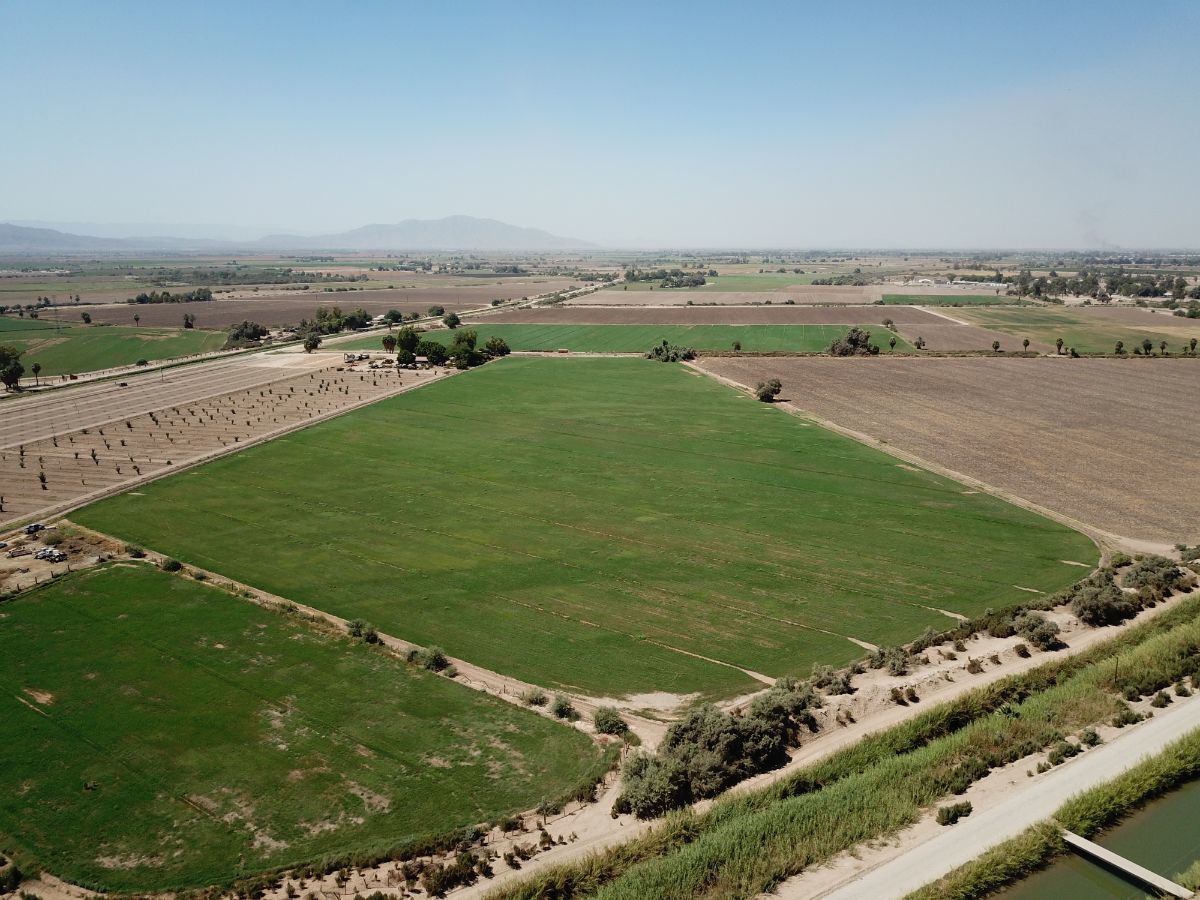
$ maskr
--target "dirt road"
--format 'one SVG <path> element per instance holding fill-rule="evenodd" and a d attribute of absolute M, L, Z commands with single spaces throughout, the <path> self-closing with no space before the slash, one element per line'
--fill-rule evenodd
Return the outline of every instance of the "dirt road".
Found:
<path fill-rule="evenodd" d="M 978 811 L 954 826 L 940 829 L 935 836 L 835 888 L 814 893 L 800 879 L 784 884 L 775 895 L 788 900 L 878 900 L 902 897 L 957 868 L 1036 823 L 1047 819 L 1072 796 L 1116 778 L 1148 757 L 1161 752 L 1166 745 L 1200 728 L 1200 702 L 1188 701 L 1157 711 L 1154 718 L 1122 733 L 1113 740 L 1062 765 L 1009 791 L 1003 801 L 989 809 Z"/>

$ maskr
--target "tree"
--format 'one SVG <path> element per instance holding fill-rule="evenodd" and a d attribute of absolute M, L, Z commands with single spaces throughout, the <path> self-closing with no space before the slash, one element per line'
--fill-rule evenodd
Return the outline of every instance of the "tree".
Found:
<path fill-rule="evenodd" d="M 894 335 L 889 338 L 889 348 L 893 352 L 897 342 L 897 339 Z"/>
<path fill-rule="evenodd" d="M 415 354 L 419 343 L 421 342 L 420 336 L 421 332 L 411 326 L 405 326 L 397 330 L 396 339 L 399 348 Z"/>
<path fill-rule="evenodd" d="M 914 343 L 914 347 L 919 350 L 925 349 L 925 342 L 922 336 L 918 336 L 918 337 Z"/>
<path fill-rule="evenodd" d="M 1190 352 L 1194 355 L 1196 351 L 1197 345 L 1197 338 L 1194 337 L 1189 340 L 1189 346 Z"/>
<path fill-rule="evenodd" d="M 22 350 L 11 346 L 0 346 L 0 380 L 7 390 L 17 390 L 19 386 L 19 381 L 24 373 L 24 366 L 19 362 Z"/>
<path fill-rule="evenodd" d="M 136 313 L 135 313 L 133 317 L 134 322 L 136 327 L 140 322 L 140 314 Z"/>
<path fill-rule="evenodd" d="M 875 355 L 879 352 L 879 347 L 870 343 L 870 333 L 858 327 L 851 327 L 845 336 L 837 338 L 830 344 L 829 353 L 834 356 Z"/>
<path fill-rule="evenodd" d="M 999 340 L 994 340 L 991 345 L 993 352 L 999 352 L 1000 348 L 1000 344 Z"/>
<path fill-rule="evenodd" d="M 432 365 L 443 365 L 449 358 L 449 353 L 443 345 L 435 341 L 430 341 L 426 340 L 419 343 L 416 349 L 416 356 L 424 356 Z"/>
<path fill-rule="evenodd" d="M 82 322 L 86 325 L 91 324 L 91 317 L 90 313 L 86 312 L 81 312 L 81 318 Z"/>
<path fill-rule="evenodd" d="M 503 338 L 492 336 L 488 340 L 484 346 L 485 353 L 493 357 L 502 357 L 508 355 L 511 351 L 509 346 Z"/>
<path fill-rule="evenodd" d="M 385 352 L 390 353 L 394 352 L 396 350 L 397 342 L 395 335 L 388 333 L 382 337 L 382 346 Z"/>
<path fill-rule="evenodd" d="M 774 401 L 781 392 L 782 388 L 781 382 L 777 379 L 771 379 L 764 382 L 759 382 L 755 390 L 755 395 L 760 401 L 769 403 Z"/>
<path fill-rule="evenodd" d="M 1118 340 L 1115 345 L 1114 352 L 1118 355 L 1124 355 L 1124 344 L 1122 340 Z"/>
<path fill-rule="evenodd" d="M 618 736 L 628 733 L 629 727 L 615 707 L 604 706 L 596 709 L 593 715 L 593 720 L 597 733 Z"/>
<path fill-rule="evenodd" d="M 396 360 L 397 365 L 404 366 L 411 366 L 415 364 L 416 360 L 415 353 L 402 347 L 397 351 Z"/>
<path fill-rule="evenodd" d="M 34 362 L 31 367 L 31 370 L 35 377 L 35 386 L 39 385 L 38 377 L 42 367 L 40 363 Z"/>
<path fill-rule="evenodd" d="M 396 309 L 389 309 L 384 315 L 385 321 L 390 325 L 403 321 L 404 315 L 402 312 Z"/>
<path fill-rule="evenodd" d="M 183 317 L 183 325 L 184 329 L 193 329 L 195 321 L 195 314 L 185 313 Z"/>
<path fill-rule="evenodd" d="M 443 318 L 443 324 L 450 329 L 455 329 L 461 324 L 461 320 L 456 313 L 451 312 Z"/>
<path fill-rule="evenodd" d="M 1022 342 L 1023 350 L 1027 352 L 1030 344 L 1030 340 L 1028 338 L 1024 338 Z"/>
<path fill-rule="evenodd" d="M 1061 354 L 1064 343 L 1063 339 L 1059 336 L 1056 340 L 1056 350 L 1058 354 Z"/>
<path fill-rule="evenodd" d="M 1153 342 L 1148 338 L 1144 338 L 1141 345 L 1143 352 L 1146 356 L 1150 356 L 1152 354 L 1153 346 Z"/>
<path fill-rule="evenodd" d="M 442 316 L 445 312 L 444 306 L 435 305 L 428 308 L 427 312 L 430 317 Z"/>
<path fill-rule="evenodd" d="M 741 341 L 735 340 L 732 344 L 732 349 L 736 352 L 740 352 L 742 348 Z"/>
<path fill-rule="evenodd" d="M 321 344 L 321 336 L 315 333 L 310 333 L 305 339 L 303 343 L 303 347 L 306 353 L 310 353 L 316 350 Z"/>
<path fill-rule="evenodd" d="M 1168 347 L 1167 341 L 1163 340 L 1160 343 L 1160 351 L 1163 356 L 1167 356 L 1167 345 Z"/>

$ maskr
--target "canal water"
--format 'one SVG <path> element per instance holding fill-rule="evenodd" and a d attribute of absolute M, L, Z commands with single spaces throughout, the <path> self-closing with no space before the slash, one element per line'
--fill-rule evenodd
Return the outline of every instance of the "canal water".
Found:
<path fill-rule="evenodd" d="M 1170 879 L 1187 869 L 1200 858 L 1200 780 L 1196 780 L 1153 802 L 1094 840 L 1101 846 Z M 1141 900 L 1147 893 L 1091 861 L 1070 853 L 1045 870 L 1031 876 L 998 896 L 1006 900 L 1127 900 Z"/>

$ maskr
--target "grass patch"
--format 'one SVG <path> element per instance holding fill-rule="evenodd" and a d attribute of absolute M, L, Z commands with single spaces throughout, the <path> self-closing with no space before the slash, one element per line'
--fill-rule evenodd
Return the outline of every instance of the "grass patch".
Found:
<path fill-rule="evenodd" d="M 25 369 L 25 379 L 33 382 L 32 363 L 41 363 L 40 377 L 44 378 L 135 364 L 139 360 L 163 360 L 217 350 L 225 344 L 226 333 L 198 329 L 140 328 L 124 326 L 55 325 L 48 321 L 0 317 L 0 341 L 23 351 L 21 362 Z"/>
<path fill-rule="evenodd" d="M 586 736 L 345 639 L 332 637 L 219 590 L 146 567 L 91 570 L 52 583 L 4 604 L 0 627 L 0 682 L 5 710 L 0 719 L 0 743 L 6 748 L 0 774 L 0 843 L 27 872 L 41 867 L 91 889 L 137 892 L 221 885 L 257 871 L 337 857 L 387 852 L 456 828 L 493 820 L 573 791 L 599 758 Z"/>
<path fill-rule="evenodd" d="M 971 310 L 962 317 L 979 326 L 1054 346 L 1057 337 L 1064 340 L 1064 349 L 1072 347 L 1081 353 L 1114 353 L 1117 340 L 1123 342 L 1125 352 L 1132 356 L 1144 339 L 1151 339 L 1154 354 L 1158 355 L 1160 342 L 1165 340 L 1172 355 L 1178 354 L 1192 337 L 1200 338 L 1200 320 L 1172 316 L 1168 313 L 1146 313 L 1144 325 L 1121 322 L 1085 311 L 1035 307 L 1017 309 Z"/>
<path fill-rule="evenodd" d="M 1025 600 L 1017 584 L 1050 593 L 1076 580 L 1078 569 L 1061 561 L 1096 559 L 1094 544 L 1077 532 L 928 472 L 901 467 L 893 458 L 758 402 L 682 367 L 638 359 L 540 359 L 511 357 L 90 506 L 72 516 L 87 526 L 304 603 L 538 684 L 610 697 L 657 690 L 722 698 L 758 684 L 733 665 L 773 676 L 809 674 L 814 663 L 843 664 L 863 653 L 850 637 L 890 646 L 950 623 L 938 608 L 971 616 Z"/>
<path fill-rule="evenodd" d="M 731 350 L 736 341 L 745 352 L 822 352 L 828 350 L 832 341 L 847 334 L 848 325 L 649 325 L 627 324 L 597 325 L 515 324 L 492 324 L 481 321 L 462 326 L 477 331 L 480 346 L 493 336 L 504 339 L 512 349 L 519 351 L 552 351 L 563 348 L 578 352 L 646 352 L 663 341 L 700 350 Z M 903 338 L 880 327 L 871 336 L 883 353 L 889 352 L 888 337 L 897 337 L 896 351 L 914 350 Z M 348 349 L 381 349 L 381 335 L 374 335 L 341 345 Z M 449 346 L 453 340 L 453 331 L 431 331 L 422 337 Z"/>

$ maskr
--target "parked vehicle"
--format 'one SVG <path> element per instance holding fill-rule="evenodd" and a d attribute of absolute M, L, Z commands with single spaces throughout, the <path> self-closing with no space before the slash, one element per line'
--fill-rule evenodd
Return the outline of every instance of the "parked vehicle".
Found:
<path fill-rule="evenodd" d="M 28 535 L 33 535 L 45 529 L 44 525 L 40 523 L 31 523 L 24 528 L 24 533 Z"/>
<path fill-rule="evenodd" d="M 31 555 L 32 552 L 26 548 L 18 547 L 11 550 L 7 553 L 7 558 L 15 558 L 27 555 Z"/>

